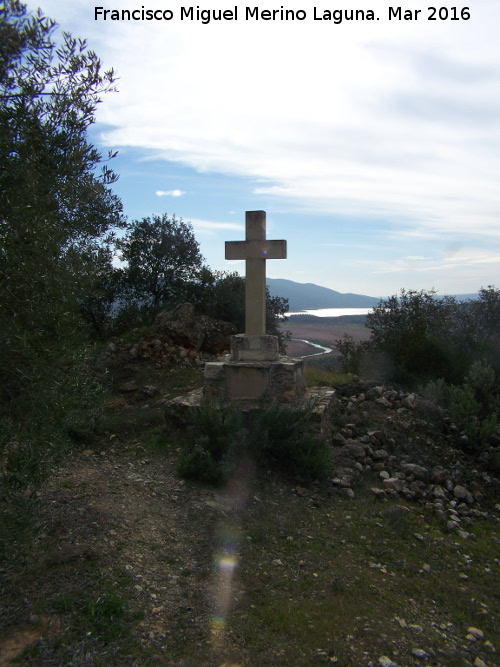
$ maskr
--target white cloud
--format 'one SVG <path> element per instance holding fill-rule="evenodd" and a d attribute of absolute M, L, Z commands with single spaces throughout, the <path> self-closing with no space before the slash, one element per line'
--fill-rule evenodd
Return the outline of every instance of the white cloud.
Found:
<path fill-rule="evenodd" d="M 175 197 L 181 197 L 181 196 L 186 194 L 187 193 L 178 189 L 173 189 L 175 190 L 165 191 L 160 190 L 156 191 L 156 195 L 160 197 L 168 196 Z"/>
<path fill-rule="evenodd" d="M 259 187 L 254 189 L 253 192 L 254 194 L 263 195 L 261 194 L 272 195 L 288 195 L 293 193 L 293 189 L 280 186 L 274 185 L 276 186 L 264 187 Z"/>
<path fill-rule="evenodd" d="M 195 232 L 203 234 L 214 234 L 219 231 L 232 230 L 240 232 L 244 231 L 244 225 L 236 223 L 211 221 L 193 218 L 189 218 Z"/>
<path fill-rule="evenodd" d="M 400 264 L 373 260 L 369 271 L 440 271 L 458 265 L 428 258 L 429 242 L 450 243 L 457 237 L 484 244 L 484 258 L 460 259 L 467 267 L 494 266 L 500 240 L 500 84 L 500 44 L 497 33 L 500 22 L 499 0 L 481 0 L 472 6 L 470 21 L 428 21 L 426 8 L 418 21 L 388 22 L 386 0 L 358 1 L 357 8 L 374 8 L 381 20 L 376 22 L 314 22 L 244 21 L 241 17 L 244 5 L 238 2 L 240 21 L 203 24 L 189 21 L 149 22 L 93 21 L 93 7 L 83 0 L 67 0 L 62 11 L 59 0 L 48 0 L 42 4 L 56 18 L 63 12 L 72 32 L 78 36 L 80 22 L 105 65 L 117 68 L 119 95 L 107 95 L 98 109 L 103 141 L 112 148 L 131 147 L 196 170 L 245 177 L 249 182 L 249 194 L 271 197 L 285 208 L 362 219 L 375 228 L 383 221 L 382 235 L 392 243 L 407 247 L 395 256 L 408 258 Z M 243 228 L 222 226 L 230 223 L 197 222 L 200 233 Z M 287 9 L 305 8 L 303 1 L 289 0 Z M 135 0 L 124 0 L 119 8 L 137 7 Z M 173 0 L 168 7 L 178 13 L 181 0 Z M 151 0 L 147 7 L 163 8 L 161 0 Z M 158 196 L 176 196 L 171 189 Z"/>
<path fill-rule="evenodd" d="M 175 22 L 141 31 L 134 28 L 135 50 L 126 57 L 110 49 L 108 58 L 118 57 L 121 70 L 120 94 L 104 104 L 100 116 L 111 128 L 102 135 L 109 146 L 139 146 L 202 171 L 216 171 L 255 178 L 270 183 L 254 189 L 255 194 L 277 196 L 316 211 L 401 218 L 404 229 L 443 233 L 455 231 L 498 235 L 500 153 L 492 147 L 500 142 L 497 118 L 500 111 L 500 89 L 497 76 L 500 52 L 480 36 L 499 13 L 495 5 L 485 2 L 474 10 L 474 23 L 438 24 L 355 24 L 330 25 L 261 23 L 257 26 L 243 22 L 205 26 Z M 115 48 L 120 44 L 133 27 L 114 24 Z M 135 54 L 145 48 L 147 39 L 148 68 Z M 468 44 L 456 55 L 456 43 Z M 169 49 L 165 49 L 165 39 L 172 37 Z M 258 34 L 259 49 L 253 48 Z M 295 48 L 298 37 L 303 47 Z"/>

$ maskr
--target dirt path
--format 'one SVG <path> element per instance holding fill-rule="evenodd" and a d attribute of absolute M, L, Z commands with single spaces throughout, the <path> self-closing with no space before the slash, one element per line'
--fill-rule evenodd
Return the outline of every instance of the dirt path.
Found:
<path fill-rule="evenodd" d="M 211 621 L 213 601 L 210 594 L 217 529 L 227 511 L 227 500 L 225 494 L 195 487 L 188 487 L 175 475 L 175 466 L 165 457 L 136 458 L 135 452 L 126 455 L 102 454 L 87 452 L 75 456 L 53 475 L 41 495 L 43 509 L 40 519 L 42 526 L 38 549 L 42 559 L 25 573 L 22 581 L 15 581 L 17 592 L 30 597 L 29 604 L 34 608 L 41 605 L 45 609 L 40 628 L 29 632 L 23 628 L 8 634 L 0 645 L 0 665 L 6 665 L 29 644 L 39 639 L 42 653 L 58 641 L 62 624 L 46 610 L 60 607 L 59 601 L 66 599 L 70 601 L 92 585 L 84 580 L 95 578 L 106 579 L 105 589 L 111 587 L 126 596 L 128 606 L 141 610 L 143 617 L 133 631 L 135 638 L 154 653 L 182 649 L 186 641 L 200 647 L 210 643 L 212 630 Z M 89 622 L 89 647 L 84 642 L 78 653 L 81 659 L 84 651 L 91 652 L 92 638 Z"/>
<path fill-rule="evenodd" d="M 397 477 L 404 462 L 426 464 L 422 454 L 444 458 L 442 464 L 474 481 L 459 452 L 444 456 L 446 438 L 414 412 L 367 400 L 366 389 L 352 387 L 338 405 L 338 427 L 346 438 L 356 438 L 352 456 L 359 456 L 359 439 L 372 444 L 384 464 L 351 462 L 347 471 L 358 481 L 347 484 L 335 477 L 322 487 L 283 478 L 265 467 L 256 472 L 244 460 L 227 488 L 219 491 L 180 481 L 176 469 L 182 436 L 166 432 L 156 417 L 160 409 L 147 397 L 121 400 L 109 411 L 107 429 L 91 449 L 71 453 L 53 473 L 39 493 L 38 537 L 23 561 L 1 573 L 0 665 L 36 667 L 147 667 L 151 665 L 186 667 L 272 666 L 337 664 L 342 667 L 375 667 L 383 657 L 401 667 L 474 665 L 477 658 L 489 667 L 498 665 L 500 592 L 498 586 L 499 505 L 492 513 L 472 510 L 462 516 L 463 534 L 447 530 L 446 521 L 436 518 L 434 497 L 410 500 L 392 492 L 380 499 L 371 488 L 383 485 L 382 477 Z M 468 638 L 470 626 L 484 633 L 481 639 Z M 458 512 L 458 503 L 450 499 L 448 512 Z M 176 385 L 181 375 L 167 374 Z M 144 371 L 144 381 L 150 382 L 151 372 Z"/>

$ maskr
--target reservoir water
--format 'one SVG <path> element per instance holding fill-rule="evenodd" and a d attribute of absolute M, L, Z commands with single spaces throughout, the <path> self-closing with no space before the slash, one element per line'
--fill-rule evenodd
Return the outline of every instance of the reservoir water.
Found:
<path fill-rule="evenodd" d="M 349 315 L 365 315 L 370 312 L 373 308 L 326 308 L 328 309 L 303 310 L 305 311 L 290 312 L 286 313 L 287 316 L 298 315 L 313 315 L 319 317 L 337 317 Z"/>

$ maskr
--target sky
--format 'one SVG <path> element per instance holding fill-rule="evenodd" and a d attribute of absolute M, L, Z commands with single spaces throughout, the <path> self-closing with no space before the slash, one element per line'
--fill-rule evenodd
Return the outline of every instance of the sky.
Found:
<path fill-rule="evenodd" d="M 500 286 L 500 1 L 474 0 L 471 6 L 455 4 L 433 10 L 420 0 L 407 1 L 398 19 L 396 7 L 383 0 L 317 4 L 304 0 L 256 5 L 212 0 L 195 5 L 163 0 L 40 0 L 41 9 L 75 37 L 85 38 L 105 67 L 116 70 L 118 93 L 108 93 L 98 106 L 90 138 L 103 153 L 119 150 L 111 165 L 120 177 L 113 190 L 120 196 L 129 221 L 165 212 L 191 222 L 207 264 L 213 269 L 244 273 L 244 262 L 224 260 L 224 241 L 244 239 L 245 210 L 266 210 L 268 239 L 287 239 L 288 259 L 266 261 L 268 277 L 321 285 L 335 290 L 380 297 L 398 293 L 402 289 L 435 289 L 441 294 L 473 293 L 489 285 Z M 138 20 L 113 20 L 110 10 L 138 10 Z M 161 20 L 147 20 L 147 10 L 160 10 Z M 346 20 L 353 10 L 358 10 L 358 19 Z"/>

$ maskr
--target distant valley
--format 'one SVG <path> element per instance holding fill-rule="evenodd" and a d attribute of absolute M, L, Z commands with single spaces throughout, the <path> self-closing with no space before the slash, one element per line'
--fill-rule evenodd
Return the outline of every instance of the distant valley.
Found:
<path fill-rule="evenodd" d="M 300 283 L 285 279 L 266 279 L 271 296 L 278 296 L 288 299 L 290 312 L 296 311 L 335 308 L 372 308 L 378 305 L 381 298 L 351 293 L 341 293 L 334 290 L 311 283 Z M 466 301 L 478 297 L 477 293 L 455 295 L 457 301 Z M 437 298 L 444 296 L 438 293 Z"/>

